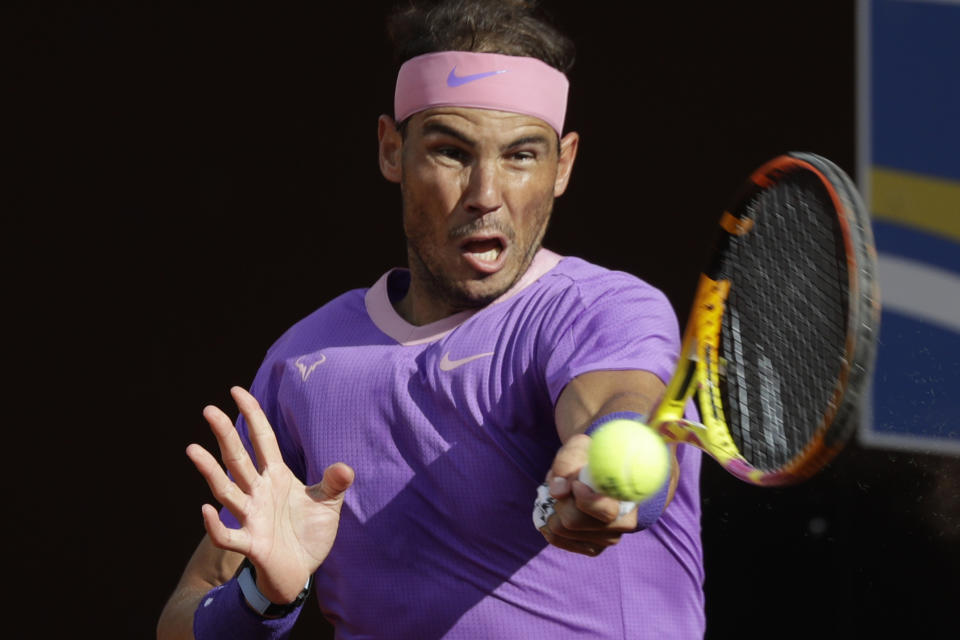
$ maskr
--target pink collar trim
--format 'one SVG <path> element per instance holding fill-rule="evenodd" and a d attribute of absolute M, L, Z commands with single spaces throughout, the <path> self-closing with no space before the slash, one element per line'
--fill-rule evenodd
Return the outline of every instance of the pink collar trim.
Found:
<path fill-rule="evenodd" d="M 381 331 L 402 345 L 409 346 L 436 341 L 460 325 L 481 309 L 462 311 L 432 323 L 421 326 L 412 325 L 400 316 L 390 302 L 387 286 L 389 275 L 398 269 L 392 269 L 383 275 L 365 294 L 365 307 L 370 318 Z M 527 271 L 508 291 L 490 304 L 498 304 L 515 296 L 552 269 L 564 258 L 546 249 L 539 250 Z"/>

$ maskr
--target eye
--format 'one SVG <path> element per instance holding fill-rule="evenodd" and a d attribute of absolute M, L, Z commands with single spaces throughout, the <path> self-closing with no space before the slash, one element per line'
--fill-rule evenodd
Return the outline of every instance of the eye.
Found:
<path fill-rule="evenodd" d="M 442 146 L 435 149 L 434 153 L 462 164 L 465 164 L 469 159 L 469 154 L 457 147 L 453 146 Z"/>
<path fill-rule="evenodd" d="M 537 159 L 537 155 L 534 151 L 528 150 L 517 150 L 509 153 L 508 156 L 510 160 L 518 162 L 529 162 Z"/>

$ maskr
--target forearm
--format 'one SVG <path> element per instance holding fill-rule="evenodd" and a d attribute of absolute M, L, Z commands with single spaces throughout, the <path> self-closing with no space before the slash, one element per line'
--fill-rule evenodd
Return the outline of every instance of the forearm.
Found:
<path fill-rule="evenodd" d="M 564 443 L 572 436 L 586 431 L 595 420 L 610 413 L 631 412 L 643 415 L 649 415 L 663 391 L 663 383 L 650 373 L 641 371 L 599 371 L 583 375 L 571 381 L 558 400 L 555 412 L 558 434 Z"/>
<path fill-rule="evenodd" d="M 579 434 L 588 433 L 590 429 L 614 418 L 624 418 L 642 420 L 653 412 L 665 389 L 663 382 L 652 373 L 641 370 L 609 370 L 583 374 L 571 381 L 562 393 L 555 408 L 555 416 L 559 438 L 565 445 Z M 672 499 L 679 479 L 679 467 L 676 456 L 676 444 L 669 445 L 671 460 L 669 482 L 665 483 L 662 493 L 647 501 L 648 512 L 643 515 L 642 526 L 649 526 Z M 586 462 L 580 459 L 586 452 L 581 447 L 565 448 L 572 452 L 580 452 L 580 456 L 572 455 L 565 456 L 565 464 L 576 470 Z M 557 495 L 565 493 L 566 483 L 561 480 Z"/>
<path fill-rule="evenodd" d="M 194 640 L 193 625 L 194 615 L 202 599 L 207 593 L 211 587 L 204 587 L 197 585 L 180 585 L 167 602 L 160 616 L 157 629 L 157 640 Z"/>
<path fill-rule="evenodd" d="M 255 612 L 247 603 L 235 577 L 221 585 L 205 590 L 190 587 L 178 590 L 170 600 L 161 615 L 157 636 L 159 640 L 279 640 L 288 636 L 299 615 L 300 607 L 279 618 L 266 618 Z"/>
<path fill-rule="evenodd" d="M 218 548 L 212 543 L 208 536 L 204 536 L 192 555 L 173 593 L 165 605 L 158 622 L 157 631 L 157 640 L 175 640 L 194 639 L 193 624 L 194 616 L 201 602 L 210 590 L 229 581 L 236 572 L 243 559 L 242 555 Z"/>

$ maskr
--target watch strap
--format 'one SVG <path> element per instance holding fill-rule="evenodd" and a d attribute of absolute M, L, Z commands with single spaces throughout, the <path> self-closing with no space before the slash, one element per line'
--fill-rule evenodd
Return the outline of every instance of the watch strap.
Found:
<path fill-rule="evenodd" d="M 307 598 L 313 581 L 312 574 L 308 579 L 304 588 L 298 595 L 293 602 L 286 604 L 275 604 L 261 593 L 256 584 L 256 571 L 249 559 L 244 559 L 237 576 L 238 583 L 242 594 L 250 607 L 260 615 L 267 618 L 277 618 L 285 616 L 299 608 Z"/>

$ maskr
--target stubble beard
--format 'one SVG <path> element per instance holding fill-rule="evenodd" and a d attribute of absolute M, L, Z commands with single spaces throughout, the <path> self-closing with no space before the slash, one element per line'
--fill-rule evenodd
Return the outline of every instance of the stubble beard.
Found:
<path fill-rule="evenodd" d="M 488 305 L 508 291 L 526 272 L 540 247 L 548 225 L 552 207 L 550 205 L 540 226 L 537 236 L 527 249 L 518 268 L 509 281 L 494 290 L 480 294 L 470 292 L 468 286 L 444 275 L 439 265 L 431 265 L 423 256 L 414 240 L 407 239 L 408 262 L 412 278 L 419 282 L 433 299 L 441 301 L 454 313 L 461 311 L 481 308 Z M 454 229 L 448 235 L 449 241 L 465 237 L 477 232 L 494 230 L 506 236 L 512 249 L 518 248 L 515 242 L 516 233 L 512 230 L 498 225 L 485 224 L 481 218 L 473 222 Z M 493 274 L 479 279 L 484 280 L 499 274 Z"/>

